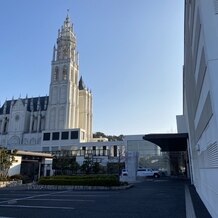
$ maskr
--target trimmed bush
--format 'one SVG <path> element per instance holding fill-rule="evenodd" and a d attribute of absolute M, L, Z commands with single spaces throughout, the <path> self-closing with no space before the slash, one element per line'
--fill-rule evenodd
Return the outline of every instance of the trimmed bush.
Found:
<path fill-rule="evenodd" d="M 12 176 L 11 175 L 10 180 L 23 180 L 23 176 L 19 174 L 17 174 Z"/>
<path fill-rule="evenodd" d="M 67 185 L 86 186 L 119 186 L 120 184 L 119 180 L 116 176 L 112 175 L 86 175 L 84 176 L 59 176 L 43 177 L 39 180 L 38 184 L 43 185 Z"/>

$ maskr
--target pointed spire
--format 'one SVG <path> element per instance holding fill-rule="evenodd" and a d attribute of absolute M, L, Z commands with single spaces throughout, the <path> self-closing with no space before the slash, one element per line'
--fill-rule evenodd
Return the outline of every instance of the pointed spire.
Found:
<path fill-rule="evenodd" d="M 33 111 L 34 109 L 33 101 L 33 97 L 32 96 L 30 103 L 30 110 Z"/>
<path fill-rule="evenodd" d="M 75 40 L 75 36 L 73 32 L 73 24 L 72 24 L 68 13 L 70 12 L 68 11 L 66 18 L 63 25 L 61 26 L 61 30 L 58 30 L 58 37 L 63 37 L 61 36 L 68 37 L 69 37 Z"/>
<path fill-rule="evenodd" d="M 71 27 L 71 23 L 69 15 L 69 9 L 67 9 L 67 16 L 64 23 L 64 27 Z"/>
<path fill-rule="evenodd" d="M 7 104 L 7 100 L 6 98 L 3 109 L 3 114 L 6 114 Z"/>
<path fill-rule="evenodd" d="M 55 59 L 56 55 L 56 46 L 54 44 L 53 51 L 53 61 L 55 61 L 56 57 Z"/>
<path fill-rule="evenodd" d="M 47 108 L 48 100 L 47 94 L 44 101 L 44 110 L 48 109 Z"/>
<path fill-rule="evenodd" d="M 12 97 L 12 99 L 10 103 L 10 112 L 11 114 L 12 110 L 14 103 L 14 97 Z"/>
<path fill-rule="evenodd" d="M 10 108 L 12 108 L 14 104 L 14 98 L 13 96 L 10 104 Z"/>
<path fill-rule="evenodd" d="M 28 95 L 26 93 L 25 104 L 26 109 L 27 108 L 28 102 Z"/>
<path fill-rule="evenodd" d="M 37 111 L 41 110 L 40 109 L 40 105 L 41 107 L 40 102 L 40 97 L 39 95 L 37 102 Z"/>
<path fill-rule="evenodd" d="M 82 77 L 81 75 L 79 82 L 79 90 L 85 90 L 86 88 L 82 78 Z"/>
<path fill-rule="evenodd" d="M 11 106 L 15 105 L 14 104 L 14 96 L 12 97 Z"/>
<path fill-rule="evenodd" d="M 66 20 L 67 20 L 71 19 L 69 17 L 69 13 L 70 9 L 67 9 L 67 15 Z"/>

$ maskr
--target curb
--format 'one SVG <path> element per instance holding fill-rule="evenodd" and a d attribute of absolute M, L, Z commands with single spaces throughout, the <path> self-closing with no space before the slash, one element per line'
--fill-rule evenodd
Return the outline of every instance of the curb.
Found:
<path fill-rule="evenodd" d="M 25 190 L 82 190 L 87 191 L 100 190 L 98 191 L 105 190 L 103 191 L 110 190 L 125 190 L 133 187 L 133 184 L 131 184 L 123 186 L 114 186 L 110 187 L 104 186 L 76 186 L 52 185 L 44 185 L 30 184 L 26 184 L 28 185 L 23 185 L 15 187 L 6 187 L 4 188 L 9 189 L 11 188 L 16 189 L 16 188 L 20 190 L 20 189 Z"/>

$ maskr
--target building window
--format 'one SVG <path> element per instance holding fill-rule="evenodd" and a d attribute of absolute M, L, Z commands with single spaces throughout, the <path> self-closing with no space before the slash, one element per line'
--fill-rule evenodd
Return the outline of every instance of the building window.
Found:
<path fill-rule="evenodd" d="M 49 141 L 50 139 L 50 133 L 44 133 L 43 137 L 43 141 Z"/>
<path fill-rule="evenodd" d="M 55 82 L 56 80 L 57 82 L 58 78 L 59 71 L 58 67 L 55 67 L 55 70 L 53 78 Z"/>
<path fill-rule="evenodd" d="M 59 147 L 57 146 L 52 146 L 51 149 L 51 151 L 58 151 L 59 149 Z"/>
<path fill-rule="evenodd" d="M 106 156 L 106 146 L 103 146 L 103 156 Z"/>
<path fill-rule="evenodd" d="M 65 65 L 63 68 L 63 80 L 67 80 L 67 67 Z"/>
<path fill-rule="evenodd" d="M 118 150 L 117 146 L 114 146 L 114 157 L 117 157 L 118 155 Z"/>
<path fill-rule="evenodd" d="M 71 131 L 71 139 L 78 139 L 78 131 Z"/>
<path fill-rule="evenodd" d="M 61 134 L 61 138 L 62 140 L 66 140 L 69 139 L 69 132 L 62 132 Z"/>
<path fill-rule="evenodd" d="M 59 132 L 53 132 L 52 135 L 52 140 L 59 140 Z"/>
<path fill-rule="evenodd" d="M 42 150 L 44 152 L 49 152 L 50 151 L 49 147 L 43 147 Z"/>
<path fill-rule="evenodd" d="M 96 146 L 93 146 L 92 149 L 93 151 L 92 152 L 95 157 L 96 155 Z"/>

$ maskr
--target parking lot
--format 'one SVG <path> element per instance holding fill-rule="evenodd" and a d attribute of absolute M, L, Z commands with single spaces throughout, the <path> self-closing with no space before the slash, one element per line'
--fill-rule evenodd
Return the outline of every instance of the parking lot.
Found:
<path fill-rule="evenodd" d="M 130 218 L 144 217 L 155 218 L 159 217 L 163 218 L 166 217 L 168 218 L 173 217 L 182 218 L 186 217 L 185 212 L 185 202 L 184 181 L 158 180 L 144 182 L 138 183 L 131 189 L 115 191 L 76 191 L 70 190 L 58 191 L 36 190 L 27 190 L 5 189 L 0 189 L 0 217 L 16 217 L 20 218 L 31 217 L 53 217 L 96 217 L 121 217 Z"/>

